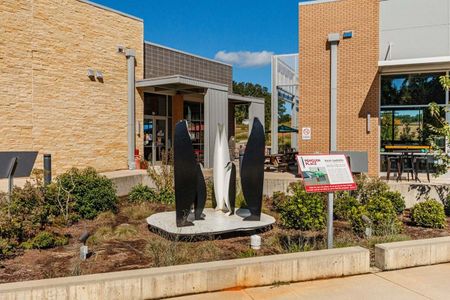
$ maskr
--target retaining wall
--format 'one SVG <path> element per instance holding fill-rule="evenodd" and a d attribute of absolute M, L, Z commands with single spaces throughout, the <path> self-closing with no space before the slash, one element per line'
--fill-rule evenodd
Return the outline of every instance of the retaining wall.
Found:
<path fill-rule="evenodd" d="M 325 278 L 329 278 L 368 273 L 370 265 L 370 255 L 368 250 L 360 247 L 345 248 L 251 258 L 186 265 L 90 275 L 4 284 L 0 285 L 0 300 L 59 299 L 63 300 L 106 299 L 110 300 L 153 299 L 220 290 L 237 287 L 250 287 L 268 285 L 283 282 L 294 282 Z"/>

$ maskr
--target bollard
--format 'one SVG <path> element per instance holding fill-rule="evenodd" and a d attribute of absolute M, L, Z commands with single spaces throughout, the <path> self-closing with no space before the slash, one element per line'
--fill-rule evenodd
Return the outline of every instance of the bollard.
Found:
<path fill-rule="evenodd" d="M 239 167 L 241 171 L 243 156 L 244 158 L 245 149 L 241 146 L 239 150 Z"/>
<path fill-rule="evenodd" d="M 50 184 L 52 180 L 51 161 L 51 154 L 44 154 L 44 161 L 43 159 L 44 167 L 44 185 L 46 185 Z"/>

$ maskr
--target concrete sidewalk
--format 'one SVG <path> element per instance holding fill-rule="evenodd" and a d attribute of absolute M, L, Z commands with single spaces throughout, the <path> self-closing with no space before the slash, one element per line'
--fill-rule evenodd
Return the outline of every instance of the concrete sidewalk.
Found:
<path fill-rule="evenodd" d="M 267 299 L 274 300 L 319 299 L 405 299 L 411 300 L 416 299 L 450 299 L 450 286 L 449 282 L 450 274 L 450 264 L 443 264 L 439 265 L 429 266 L 386 272 L 381 272 L 343 278 L 305 282 L 274 286 L 254 288 L 197 295 L 173 298 L 179 300 L 208 300 L 212 299 L 217 300 L 263 300 Z"/>

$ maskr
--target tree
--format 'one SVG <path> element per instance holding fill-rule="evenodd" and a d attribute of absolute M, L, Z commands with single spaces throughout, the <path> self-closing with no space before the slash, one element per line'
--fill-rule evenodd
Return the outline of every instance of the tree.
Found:
<path fill-rule="evenodd" d="M 259 84 L 255 84 L 248 82 L 237 82 L 233 81 L 233 92 L 242 96 L 248 96 L 260 98 L 264 98 L 265 102 L 265 121 L 264 119 L 265 128 L 270 128 L 271 118 L 271 93 L 269 92 L 267 87 L 262 86 Z M 243 105 L 237 105 L 235 111 L 236 119 L 241 122 L 243 119 L 248 118 L 248 109 Z"/>
<path fill-rule="evenodd" d="M 436 166 L 436 176 L 438 176 L 446 173 L 450 166 L 450 157 L 442 147 L 435 142 L 438 140 L 444 138 L 450 141 L 450 126 L 449 122 L 445 118 L 445 114 L 449 112 L 449 107 L 444 107 L 440 106 L 434 102 L 429 104 L 429 111 L 435 122 L 432 122 L 435 124 L 427 124 L 428 129 L 431 133 L 429 139 L 429 141 L 434 151 L 434 156 L 439 162 Z M 450 77 L 447 75 L 440 77 L 440 83 L 447 92 L 450 88 Z"/>

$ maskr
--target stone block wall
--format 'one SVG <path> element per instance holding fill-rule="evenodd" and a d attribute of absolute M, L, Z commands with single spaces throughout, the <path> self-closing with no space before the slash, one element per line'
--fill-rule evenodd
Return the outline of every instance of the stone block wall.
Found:
<path fill-rule="evenodd" d="M 0 151 L 25 150 L 39 151 L 39 159 L 34 167 L 41 168 L 42 153 L 52 153 L 54 172 L 59 173 L 74 166 L 79 167 L 93 166 L 100 171 L 107 171 L 127 168 L 127 66 L 125 56 L 116 52 L 118 44 L 136 50 L 136 80 L 143 79 L 143 22 L 116 12 L 79 0 L 54 1 L 50 0 L 5 0 L 0 2 L 0 147 Z M 143 120 L 143 102 L 140 94 L 136 93 L 136 120 Z M 87 76 L 88 69 L 102 71 L 104 78 L 103 82 L 92 80 Z"/>

